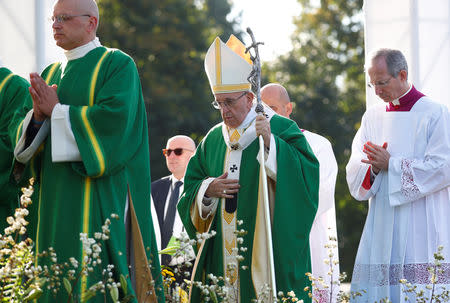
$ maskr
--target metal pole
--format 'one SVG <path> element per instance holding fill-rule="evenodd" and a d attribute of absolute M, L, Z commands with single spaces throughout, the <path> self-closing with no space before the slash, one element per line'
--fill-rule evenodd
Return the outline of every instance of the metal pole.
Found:
<path fill-rule="evenodd" d="M 413 70 L 412 76 L 413 78 L 411 80 L 415 87 L 417 87 L 419 90 L 422 89 L 422 86 L 420 74 L 420 64 L 419 43 L 420 45 L 419 28 L 418 7 L 417 0 L 410 0 L 410 25 L 411 31 L 410 35 L 411 57 L 411 70 Z"/>
<path fill-rule="evenodd" d="M 35 0 L 35 71 L 39 73 L 45 68 L 45 10 L 44 8 L 45 4 L 45 0 Z"/>
<path fill-rule="evenodd" d="M 264 158 L 265 154 L 264 141 L 261 135 L 259 137 L 259 145 L 260 147 L 258 155 L 261 169 L 260 170 L 262 183 L 265 218 L 265 228 L 267 236 L 267 249 L 269 257 L 271 288 L 273 302 L 276 302 L 277 298 L 276 284 L 274 264 L 272 241 L 271 223 L 269 203 L 268 192 L 267 177 L 265 169 L 265 163 Z M 252 44 L 246 50 L 247 53 L 253 48 L 255 53 L 253 57 L 250 51 L 250 56 L 253 63 L 253 70 L 248 78 L 252 86 L 252 91 L 256 94 L 257 104 L 255 110 L 258 115 L 264 115 L 264 109 L 260 94 L 261 69 L 260 58 L 258 49 L 258 45 L 263 44 L 262 42 L 256 42 L 253 33 L 250 28 L 247 28 L 247 32 L 251 36 Z"/>
<path fill-rule="evenodd" d="M 260 170 L 262 182 L 263 194 L 264 205 L 265 219 L 265 226 L 267 237 L 267 248 L 269 256 L 270 274 L 271 281 L 272 285 L 271 290 L 272 294 L 273 302 L 276 302 L 277 298 L 276 284 L 274 264 L 272 241 L 271 222 L 271 218 L 270 213 L 268 192 L 267 177 L 265 169 L 264 156 L 264 141 L 262 136 L 260 134 L 259 139 L 259 147 L 260 145 L 259 155 L 261 168 Z"/>

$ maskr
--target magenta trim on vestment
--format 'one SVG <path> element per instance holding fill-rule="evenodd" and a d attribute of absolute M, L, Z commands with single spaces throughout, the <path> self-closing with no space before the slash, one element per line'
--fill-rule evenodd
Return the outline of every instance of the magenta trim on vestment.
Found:
<path fill-rule="evenodd" d="M 417 101 L 425 95 L 420 92 L 416 90 L 414 86 L 412 86 L 411 90 L 404 96 L 399 99 L 400 105 L 393 105 L 390 101 L 386 107 L 386 112 L 393 111 L 410 111 L 411 109 Z"/>

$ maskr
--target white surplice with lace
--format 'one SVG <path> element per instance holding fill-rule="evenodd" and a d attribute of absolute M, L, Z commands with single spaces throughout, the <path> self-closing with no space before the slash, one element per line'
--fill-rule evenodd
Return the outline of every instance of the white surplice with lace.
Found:
<path fill-rule="evenodd" d="M 354 302 L 374 302 L 387 297 L 393 302 L 405 302 L 405 295 L 415 302 L 413 294 L 403 292 L 399 279 L 405 279 L 420 290 L 425 290 L 425 296 L 430 296 L 430 291 L 425 287 L 431 283 L 428 268 L 434 265 L 434 254 L 440 245 L 444 246 L 443 253 L 445 259 L 442 263 L 443 273 L 438 275 L 437 293 L 442 285 L 450 290 L 450 208 L 450 122 L 448 108 L 433 102 L 425 96 L 417 101 L 409 112 L 386 112 L 385 106 L 375 106 L 366 111 L 362 119 L 362 124 L 353 141 L 351 157 L 347 166 L 347 180 L 352 196 L 358 200 L 369 200 L 369 210 L 356 257 L 351 290 L 359 292 L 365 290 L 361 297 L 355 297 Z M 381 171 L 375 178 L 369 189 L 365 189 L 362 185 L 369 166 L 360 161 L 368 157 L 363 152 L 363 145 L 368 141 L 381 145 L 387 141 L 390 156 L 388 171 Z"/>

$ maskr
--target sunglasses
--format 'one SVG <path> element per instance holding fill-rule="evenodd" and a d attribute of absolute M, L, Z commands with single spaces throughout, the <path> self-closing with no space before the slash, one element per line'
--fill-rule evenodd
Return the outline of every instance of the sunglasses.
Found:
<path fill-rule="evenodd" d="M 169 157 L 173 151 L 176 156 L 181 156 L 183 154 L 183 150 L 192 151 L 194 150 L 192 150 L 181 148 L 176 148 L 174 149 L 163 149 L 163 155 L 167 157 Z"/>

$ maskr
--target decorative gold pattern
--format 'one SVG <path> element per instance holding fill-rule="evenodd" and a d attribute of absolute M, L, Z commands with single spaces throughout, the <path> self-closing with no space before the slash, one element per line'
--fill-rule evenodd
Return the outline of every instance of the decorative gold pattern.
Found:
<path fill-rule="evenodd" d="M 231 224 L 232 221 L 234 217 L 235 213 L 229 213 L 224 210 L 223 215 L 225 221 L 229 224 Z"/>
<path fill-rule="evenodd" d="M 229 242 L 225 239 L 224 239 L 226 251 L 227 250 L 230 256 L 231 254 L 232 256 L 233 248 L 237 247 L 236 246 L 236 238 L 234 238 L 231 242 L 231 243 Z"/>
<path fill-rule="evenodd" d="M 237 268 L 233 266 L 228 268 L 226 273 L 226 277 L 230 278 L 229 279 L 230 284 L 233 285 L 236 281 L 238 277 L 238 275 Z"/>
<path fill-rule="evenodd" d="M 240 136 L 239 132 L 236 128 L 231 135 L 230 137 L 230 141 L 233 142 L 237 142 L 239 140 Z"/>

